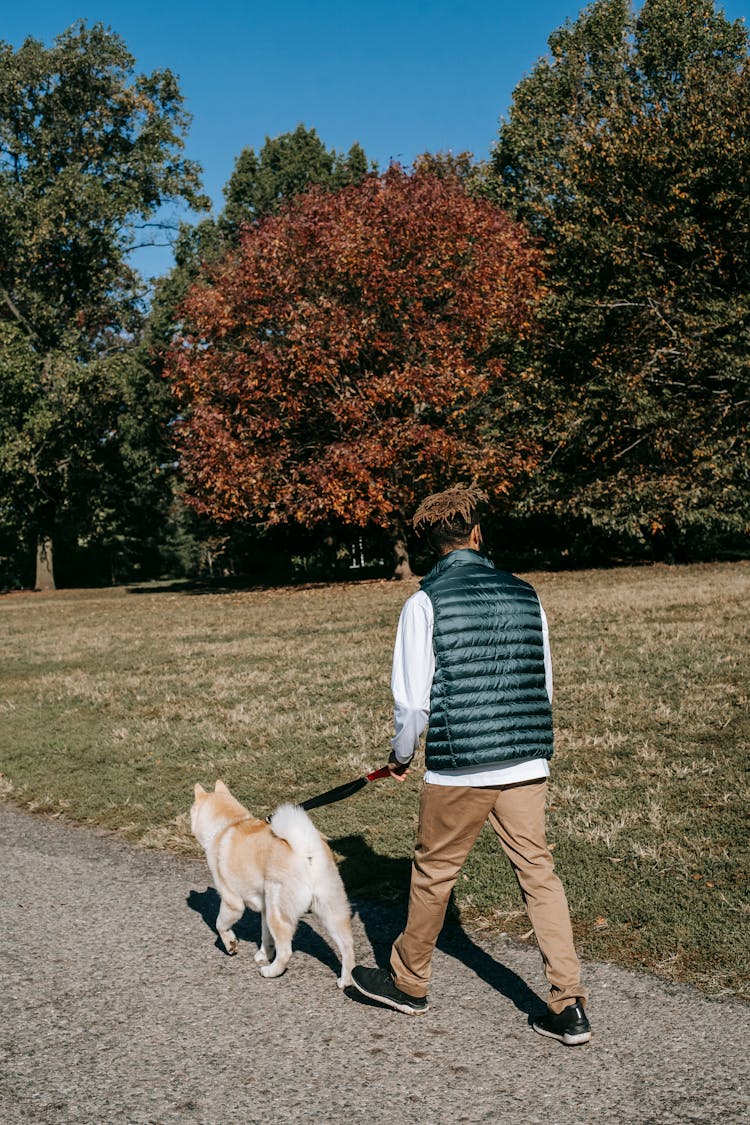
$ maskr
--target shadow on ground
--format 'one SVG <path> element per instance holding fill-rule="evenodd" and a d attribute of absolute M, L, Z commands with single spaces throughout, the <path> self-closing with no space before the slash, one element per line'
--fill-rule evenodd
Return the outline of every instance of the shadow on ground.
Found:
<path fill-rule="evenodd" d="M 313 957 L 332 969 L 337 975 L 340 971 L 340 964 L 337 956 L 325 940 L 310 926 L 302 919 L 294 939 L 293 948 Z M 215 947 L 227 956 L 226 952 L 216 929 L 216 921 L 220 907 L 220 897 L 213 887 L 209 887 L 203 892 L 191 891 L 186 900 L 189 907 L 198 913 L 215 936 Z M 239 922 L 232 927 L 239 940 L 252 943 L 259 948 L 261 938 L 260 915 L 247 909 Z"/>
<path fill-rule="evenodd" d="M 361 585 L 373 581 L 390 579 L 391 575 L 387 568 L 365 569 L 354 573 L 332 574 L 328 577 L 312 578 L 303 575 L 295 576 L 282 573 L 265 575 L 251 575 L 231 577 L 161 580 L 140 584 L 128 584 L 125 588 L 128 595 L 149 595 L 178 594 L 198 596 L 203 595 L 220 595 L 247 592 L 297 591 Z"/>
<path fill-rule="evenodd" d="M 354 911 L 361 920 L 378 966 L 388 966 L 392 942 L 403 929 L 405 923 L 412 858 L 383 856 L 377 853 L 362 836 L 352 835 L 329 840 L 330 845 L 341 858 L 339 868 Z M 477 944 L 461 924 L 459 910 L 451 893 L 445 924 L 438 940 L 437 948 L 463 963 L 488 985 L 509 999 L 521 1011 L 530 1017 L 547 1005 L 518 974 L 498 961 Z M 383 902 L 374 901 L 367 892 L 371 888 Z"/>
<path fill-rule="evenodd" d="M 353 835 L 329 840 L 331 847 L 342 858 L 339 867 L 355 915 L 360 919 L 377 965 L 388 966 L 392 942 L 402 930 L 405 922 L 411 859 L 383 856 L 376 853 L 362 837 Z M 469 935 L 461 924 L 458 910 L 451 895 L 445 926 L 438 940 L 438 949 L 462 963 L 487 984 L 512 1002 L 518 1010 L 531 1017 L 546 1007 L 545 1003 L 518 974 L 490 955 Z M 294 949 L 315 958 L 338 974 L 340 970 L 338 957 L 326 940 L 303 920 L 300 924 L 294 939 Z M 203 892 L 191 891 L 186 900 L 189 907 L 198 913 L 215 936 L 215 948 L 226 954 L 215 927 L 221 900 L 213 886 Z M 239 939 L 259 946 L 261 938 L 260 916 L 247 909 L 241 920 L 232 928 Z M 369 886 L 381 902 L 362 897 Z"/>

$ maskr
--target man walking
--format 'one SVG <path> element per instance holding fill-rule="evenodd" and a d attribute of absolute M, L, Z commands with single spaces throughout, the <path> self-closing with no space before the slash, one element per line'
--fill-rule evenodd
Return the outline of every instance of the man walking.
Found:
<path fill-rule="evenodd" d="M 553 748 L 551 707 L 552 681 L 546 618 L 533 587 L 513 575 L 496 569 L 484 554 L 476 507 L 486 496 L 475 488 L 456 487 L 425 499 L 414 517 L 414 527 L 425 530 L 440 559 L 402 609 L 395 645 L 392 680 L 395 731 L 389 763 L 392 775 L 402 781 L 426 727 L 426 774 L 422 790 L 406 927 L 393 945 L 389 969 L 354 968 L 354 984 L 365 996 L 410 1015 L 426 1012 L 433 951 L 443 924 L 451 890 L 483 825 L 488 818 L 515 871 L 540 950 L 550 988 L 547 1011 L 532 1024 L 537 1031 L 571 1045 L 587 1042 L 591 1036 L 565 892 L 555 870 L 545 837 L 546 785 Z"/>

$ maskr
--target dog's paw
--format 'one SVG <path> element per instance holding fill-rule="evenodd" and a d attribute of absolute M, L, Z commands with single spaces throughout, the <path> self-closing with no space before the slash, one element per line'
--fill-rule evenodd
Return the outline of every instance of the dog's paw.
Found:
<path fill-rule="evenodd" d="M 351 974 L 342 974 L 337 980 L 337 986 L 339 989 L 343 989 L 353 984 L 353 980 Z"/>
<path fill-rule="evenodd" d="M 268 978 L 274 978 L 282 975 L 284 971 L 284 968 L 280 968 L 273 964 L 267 964 L 260 967 L 260 972 L 263 977 Z"/>
<path fill-rule="evenodd" d="M 222 939 L 227 955 L 233 956 L 237 954 L 239 946 L 239 940 L 233 935 L 230 939 Z"/>
<path fill-rule="evenodd" d="M 257 962 L 268 962 L 269 959 L 264 949 L 262 947 L 254 954 L 254 960 Z"/>

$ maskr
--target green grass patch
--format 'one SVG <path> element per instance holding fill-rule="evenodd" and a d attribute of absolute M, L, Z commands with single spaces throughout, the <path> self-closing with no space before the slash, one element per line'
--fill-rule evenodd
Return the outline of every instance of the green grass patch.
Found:
<path fill-rule="evenodd" d="M 187 816 L 195 780 L 210 785 L 220 776 L 254 812 L 264 814 L 284 800 L 302 800 L 383 763 L 391 731 L 390 661 L 399 607 L 414 587 L 376 581 L 359 584 L 205 594 L 163 588 L 11 595 L 1 598 L 0 792 L 20 804 L 114 830 L 147 845 L 197 853 Z M 750 942 L 748 891 L 748 626 L 750 622 L 750 564 L 741 563 L 532 575 L 550 620 L 555 676 L 556 749 L 550 793 L 549 833 L 583 955 L 649 969 L 668 979 L 694 982 L 710 993 L 750 994 L 746 952 Z M 350 895 L 404 902 L 416 820 L 419 770 L 403 784 L 376 782 L 349 800 L 312 813 L 317 825 L 332 839 Z M 490 830 L 484 831 L 456 886 L 456 906 L 468 926 L 521 936 L 530 930 L 517 887 Z"/>

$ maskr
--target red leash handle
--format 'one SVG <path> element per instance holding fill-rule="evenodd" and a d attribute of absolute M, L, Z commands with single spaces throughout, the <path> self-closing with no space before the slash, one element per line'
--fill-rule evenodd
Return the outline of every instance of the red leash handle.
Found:
<path fill-rule="evenodd" d="M 366 775 L 368 781 L 372 781 L 383 778 L 388 777 L 391 771 L 388 766 L 384 766 Z"/>

